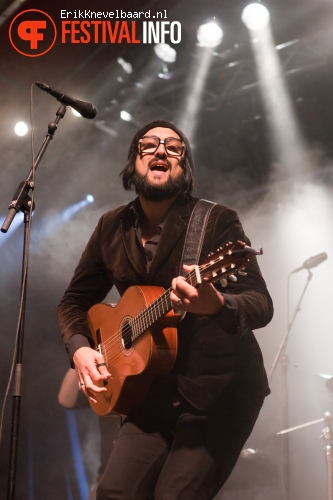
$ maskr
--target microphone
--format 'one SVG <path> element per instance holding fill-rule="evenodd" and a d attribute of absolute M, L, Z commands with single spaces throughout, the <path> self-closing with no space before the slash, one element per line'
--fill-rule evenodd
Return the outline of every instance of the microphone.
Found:
<path fill-rule="evenodd" d="M 324 252 L 317 255 L 311 257 L 305 261 L 304 261 L 303 265 L 293 270 L 291 274 L 299 271 L 305 269 L 309 270 L 310 269 L 317 266 L 327 259 L 327 255 L 326 252 Z"/>
<path fill-rule="evenodd" d="M 64 94 L 63 93 L 51 88 L 47 84 L 39 82 L 34 82 L 39 88 L 48 93 L 54 97 L 63 104 L 71 106 L 74 109 L 84 118 L 91 119 L 95 117 L 97 113 L 97 109 L 90 103 L 84 101 L 78 100 Z"/>

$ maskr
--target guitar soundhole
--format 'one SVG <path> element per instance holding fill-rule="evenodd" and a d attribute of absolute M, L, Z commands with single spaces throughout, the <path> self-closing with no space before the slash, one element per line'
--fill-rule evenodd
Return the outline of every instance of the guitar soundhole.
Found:
<path fill-rule="evenodd" d="M 133 345 L 132 336 L 132 329 L 129 323 L 127 322 L 122 325 L 121 334 L 121 339 L 123 348 L 127 349 L 125 350 L 131 349 Z"/>

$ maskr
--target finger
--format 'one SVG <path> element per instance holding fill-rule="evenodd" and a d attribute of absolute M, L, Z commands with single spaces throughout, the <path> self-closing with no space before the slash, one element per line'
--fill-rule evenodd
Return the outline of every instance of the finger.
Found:
<path fill-rule="evenodd" d="M 173 307 L 173 309 L 177 310 L 181 305 L 182 303 L 182 299 L 177 295 L 173 292 L 171 292 L 170 295 L 170 300 Z"/>
<path fill-rule="evenodd" d="M 96 368 L 99 374 L 103 376 L 104 377 L 111 378 L 112 376 L 107 367 L 107 365 L 105 361 L 103 360 L 96 363 Z"/>
<path fill-rule="evenodd" d="M 173 278 L 171 284 L 171 297 L 173 293 L 174 294 L 175 294 L 176 288 L 176 278 Z"/>
<path fill-rule="evenodd" d="M 93 392 L 88 389 L 86 389 L 85 392 L 86 397 L 90 400 L 89 401 L 95 404 L 97 403 L 97 400 Z"/>
<path fill-rule="evenodd" d="M 174 294 L 170 297 L 172 298 L 174 302 L 176 302 L 180 299 L 184 299 L 185 295 L 184 291 L 188 285 L 185 280 L 181 277 L 177 277 L 172 280 L 172 294 Z"/>
<path fill-rule="evenodd" d="M 195 268 L 195 265 L 185 265 L 184 263 L 183 268 L 186 272 L 189 272 Z"/>
<path fill-rule="evenodd" d="M 104 362 L 100 362 L 102 363 L 97 363 L 96 367 L 97 365 L 97 368 L 103 367 L 101 366 L 106 366 L 106 363 Z"/>
<path fill-rule="evenodd" d="M 198 292 L 195 287 L 184 281 L 180 281 L 176 283 L 176 288 L 175 292 L 178 298 L 182 300 L 185 305 L 189 304 L 192 300 L 196 298 L 198 294 Z"/>
<path fill-rule="evenodd" d="M 184 306 L 182 299 L 178 299 L 174 304 L 174 306 L 173 306 L 175 310 L 181 310 Z"/>
<path fill-rule="evenodd" d="M 94 383 L 93 379 L 88 375 L 85 378 L 85 382 L 81 384 L 81 390 L 82 390 L 88 394 L 86 395 L 93 393 L 98 393 L 105 392 L 107 389 L 106 385 L 105 385 L 101 383 L 103 381 L 100 381 L 99 385 L 98 383 Z"/>
<path fill-rule="evenodd" d="M 186 294 L 191 291 L 195 291 L 196 289 L 192 284 L 183 277 L 181 276 L 182 277 L 177 277 L 175 281 L 175 290 L 178 295 L 178 291 L 182 293 L 186 293 Z"/>
<path fill-rule="evenodd" d="M 104 361 L 101 361 L 102 366 L 98 368 L 96 364 L 93 365 L 91 369 L 84 370 L 80 371 L 79 380 L 79 387 L 83 392 L 88 391 L 98 392 L 102 392 L 106 391 L 107 379 L 112 378 L 107 369 L 105 374 L 102 374 L 98 371 L 103 368 L 106 369 L 104 365 Z"/>
<path fill-rule="evenodd" d="M 89 347 L 81 347 L 74 353 L 73 360 L 79 380 L 86 382 L 84 379 L 86 374 L 91 375 L 94 380 L 99 380 L 104 379 L 111 376 L 106 366 L 106 362 L 102 354 Z"/>

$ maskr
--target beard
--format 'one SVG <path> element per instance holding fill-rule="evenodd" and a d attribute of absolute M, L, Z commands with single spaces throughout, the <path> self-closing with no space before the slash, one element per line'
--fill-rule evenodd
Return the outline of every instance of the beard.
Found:
<path fill-rule="evenodd" d="M 136 172 L 135 171 L 132 184 L 135 188 L 136 193 L 141 196 L 147 200 L 152 201 L 158 201 L 170 199 L 185 191 L 187 186 L 184 174 L 184 172 L 177 178 L 173 179 L 169 176 L 168 180 L 162 184 L 150 184 L 147 177 L 147 174 L 141 175 Z"/>

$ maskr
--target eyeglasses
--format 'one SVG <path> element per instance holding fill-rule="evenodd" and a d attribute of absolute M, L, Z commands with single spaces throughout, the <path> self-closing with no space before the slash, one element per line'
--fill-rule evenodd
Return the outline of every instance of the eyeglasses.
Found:
<path fill-rule="evenodd" d="M 140 154 L 154 154 L 158 148 L 160 144 L 164 145 L 167 155 L 172 156 L 182 156 L 186 148 L 185 143 L 181 140 L 176 138 L 170 137 L 166 138 L 163 140 L 158 137 L 154 136 L 144 136 L 139 140 L 138 145 L 138 149 Z"/>

